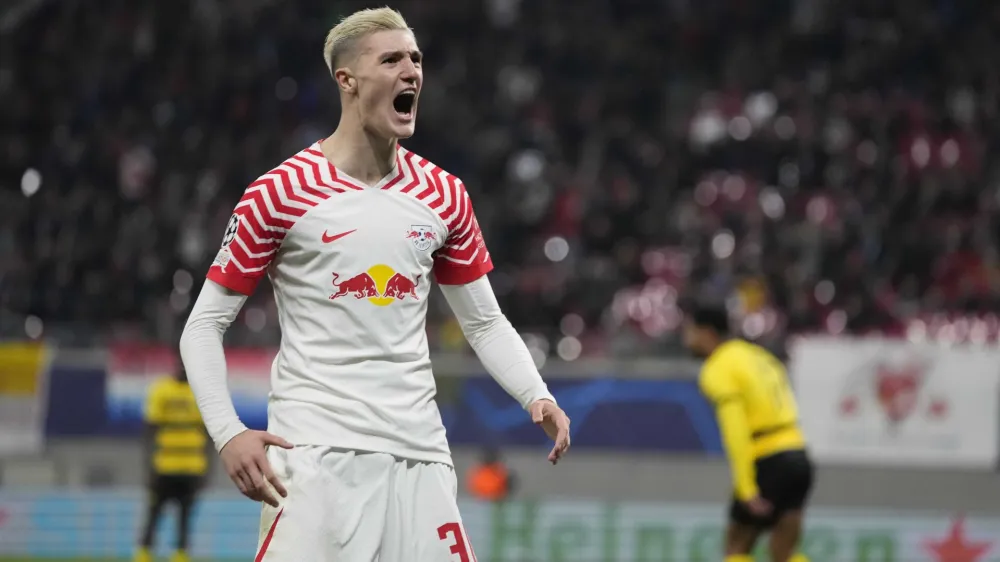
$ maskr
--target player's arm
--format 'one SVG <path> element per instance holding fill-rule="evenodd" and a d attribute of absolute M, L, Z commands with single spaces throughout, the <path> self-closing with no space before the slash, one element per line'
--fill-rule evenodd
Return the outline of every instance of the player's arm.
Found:
<path fill-rule="evenodd" d="M 247 430 L 236 414 L 228 389 L 223 336 L 240 311 L 248 296 L 253 293 L 277 254 L 290 224 L 272 214 L 273 202 L 268 202 L 272 196 L 275 180 L 266 174 L 247 188 L 227 224 L 221 246 L 206 275 L 206 280 L 191 312 L 180 341 L 181 357 L 204 424 L 217 450 L 221 451 L 232 438 Z"/>
<path fill-rule="evenodd" d="M 467 340 L 491 376 L 526 410 L 538 399 L 556 402 L 538 371 L 524 342 L 502 312 L 487 277 L 483 276 L 473 282 L 462 285 L 441 285 L 442 291 L 458 321 Z"/>
<path fill-rule="evenodd" d="M 228 390 L 223 339 L 225 331 L 236 317 L 246 299 L 245 295 L 207 279 L 194 306 L 181 338 L 180 347 L 189 382 L 208 432 L 220 453 L 227 473 L 243 494 L 255 501 L 263 501 L 276 507 L 279 501 L 265 485 L 265 481 L 270 483 L 282 498 L 288 493 L 272 470 L 266 457 L 265 446 L 270 445 L 293 448 L 286 440 L 262 431 L 250 431 L 239 419 Z"/>
<path fill-rule="evenodd" d="M 180 351 L 188 377 L 188 381 L 195 396 L 204 424 L 217 450 L 221 450 L 231 439 L 247 429 L 238 417 L 228 389 L 226 365 L 223 343 L 224 334 L 241 309 L 247 296 L 222 286 L 211 280 L 206 280 L 193 308 L 180 340 Z"/>
<path fill-rule="evenodd" d="M 555 444 L 548 458 L 555 464 L 569 448 L 569 419 L 557 404 L 538 371 L 524 342 L 501 311 L 487 276 L 483 276 L 474 281 L 461 285 L 441 285 L 442 291 L 458 321 L 467 340 L 490 375 L 524 408 L 529 410 L 535 423 L 541 425 Z"/>
<path fill-rule="evenodd" d="M 280 503 L 271 488 L 284 498 L 288 493 L 271 468 L 266 456 L 266 445 L 293 448 L 286 440 L 263 431 L 251 431 L 239 420 L 228 390 L 223 339 L 224 333 L 235 319 L 248 296 L 252 293 L 274 259 L 291 224 L 272 214 L 273 202 L 267 202 L 276 188 L 280 192 L 282 178 L 262 177 L 247 188 L 228 223 L 221 247 L 207 274 L 207 279 L 195 304 L 181 337 L 180 350 L 190 385 L 206 428 L 220 454 L 227 473 L 244 495 L 256 501 L 263 501 L 275 507 Z"/>
<path fill-rule="evenodd" d="M 467 192 L 461 181 L 456 179 L 446 184 L 454 189 L 455 214 L 450 217 L 448 235 L 442 247 L 435 252 L 434 275 L 466 338 L 488 371 L 500 385 L 526 409 L 537 400 L 555 401 L 537 370 L 526 346 L 502 312 L 486 275 L 494 268 Z"/>
<path fill-rule="evenodd" d="M 750 431 L 746 414 L 735 379 L 726 361 L 716 360 L 707 362 L 700 377 L 700 386 L 703 393 L 714 406 L 723 444 L 728 458 L 735 493 L 738 499 L 744 501 L 758 495 Z"/>
<path fill-rule="evenodd" d="M 493 378 L 530 413 L 534 422 L 540 425 L 555 443 L 548 459 L 555 464 L 570 446 L 569 419 L 559 407 L 537 370 L 525 344 L 502 312 L 486 275 L 494 267 L 463 183 L 457 180 L 447 183 L 455 189 L 456 212 L 448 221 L 449 234 L 443 246 L 435 254 L 434 274 L 470 345 Z"/>

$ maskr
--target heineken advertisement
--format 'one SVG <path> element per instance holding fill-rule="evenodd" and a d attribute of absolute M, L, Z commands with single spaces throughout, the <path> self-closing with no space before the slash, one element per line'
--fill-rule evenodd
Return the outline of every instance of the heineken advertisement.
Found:
<path fill-rule="evenodd" d="M 480 561 L 499 562 L 717 562 L 723 559 L 720 549 L 724 510 L 721 506 L 575 502 L 530 502 L 491 507 L 479 505 L 465 506 L 464 517 Z M 803 549 L 813 562 L 889 562 L 893 561 L 1000 562 L 1000 518 L 964 518 L 953 515 L 923 515 L 816 509 L 809 519 Z M 767 560 L 762 543 L 757 560 Z"/>
<path fill-rule="evenodd" d="M 475 547 L 478 562 L 717 562 L 721 560 L 720 547 L 724 506 L 566 501 L 515 502 L 500 505 L 463 501 L 461 505 L 466 530 Z M 815 509 L 809 518 L 803 548 L 813 562 L 1000 562 L 1000 518 L 872 511 Z M 80 492 L 0 493 L 0 556 L 127 558 L 142 519 L 141 491 L 126 492 Z M 193 552 L 197 557 L 212 560 L 251 560 L 257 540 L 258 509 L 255 504 L 229 494 L 212 494 L 200 503 L 196 516 Z M 171 515 L 159 529 L 159 551 L 168 553 L 167 540 L 174 535 L 175 523 Z"/>

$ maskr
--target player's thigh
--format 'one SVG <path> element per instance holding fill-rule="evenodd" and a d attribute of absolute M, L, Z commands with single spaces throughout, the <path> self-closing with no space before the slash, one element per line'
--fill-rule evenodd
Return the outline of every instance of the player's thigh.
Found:
<path fill-rule="evenodd" d="M 788 469 L 790 483 L 784 503 L 789 510 L 804 510 L 812 492 L 815 480 L 815 467 L 806 450 L 795 451 L 790 457 Z"/>
<path fill-rule="evenodd" d="M 803 512 L 799 509 L 787 509 L 781 513 L 771 531 L 770 540 L 770 549 L 772 562 L 787 562 L 797 550 L 801 538 L 803 522 Z"/>
<path fill-rule="evenodd" d="M 379 562 L 408 562 L 415 559 L 424 562 L 475 562 L 475 556 L 473 547 L 462 522 L 457 503 L 457 480 L 453 467 L 438 463 L 419 463 L 400 461 L 394 480 L 395 511 L 391 503 L 384 551 L 387 555 Z"/>
<path fill-rule="evenodd" d="M 183 510 L 189 515 L 196 501 L 199 492 L 201 488 L 201 477 L 197 476 L 184 476 L 178 484 L 177 495 L 177 500 Z"/>
<path fill-rule="evenodd" d="M 263 503 L 256 562 L 349 561 L 375 562 L 384 530 L 389 478 L 393 459 L 387 455 L 373 455 L 333 450 L 326 447 L 297 447 L 291 450 L 272 448 L 268 450 L 268 458 L 276 475 L 282 482 L 289 495 L 280 499 L 278 508 Z"/>
<path fill-rule="evenodd" d="M 157 498 L 161 506 L 165 504 L 179 503 L 185 494 L 185 477 L 173 474 L 163 475 L 157 478 L 156 492 Z"/>
<path fill-rule="evenodd" d="M 160 475 L 156 475 L 151 478 L 147 490 L 147 502 L 150 507 L 162 506 L 165 498 L 168 492 L 168 488 L 164 481 L 164 477 Z"/>
<path fill-rule="evenodd" d="M 724 551 L 726 555 L 741 554 L 749 554 L 753 549 L 762 533 L 770 527 L 773 522 L 770 518 L 758 516 L 749 511 L 745 503 L 738 500 L 734 497 L 731 501 L 728 520 L 724 540 Z"/>
<path fill-rule="evenodd" d="M 759 462 L 759 480 L 762 494 L 774 507 L 774 518 L 775 522 L 784 512 L 803 509 L 811 493 L 813 482 L 813 466 L 808 456 L 804 450 L 793 450 L 784 452 Z"/>

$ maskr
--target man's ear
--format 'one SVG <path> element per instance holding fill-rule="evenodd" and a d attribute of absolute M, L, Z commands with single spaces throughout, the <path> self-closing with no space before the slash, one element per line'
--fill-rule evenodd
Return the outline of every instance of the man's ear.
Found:
<path fill-rule="evenodd" d="M 339 89 L 344 93 L 354 93 L 357 87 L 357 80 L 349 68 L 338 68 L 334 73 L 334 77 Z"/>

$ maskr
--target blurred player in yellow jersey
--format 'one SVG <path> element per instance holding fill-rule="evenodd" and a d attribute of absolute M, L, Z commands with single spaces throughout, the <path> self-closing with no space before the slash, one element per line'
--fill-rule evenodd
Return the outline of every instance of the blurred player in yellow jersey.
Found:
<path fill-rule="evenodd" d="M 133 562 L 149 562 L 153 560 L 151 553 L 155 530 L 165 504 L 172 501 L 177 503 L 179 508 L 178 534 L 175 551 L 170 562 L 189 562 L 187 551 L 192 510 L 197 494 L 203 486 L 208 468 L 208 438 L 193 394 L 188 384 L 184 372 L 181 368 L 177 375 L 159 379 L 150 388 L 144 409 L 146 428 L 147 459 L 149 463 L 149 506 L 140 545 Z"/>
<path fill-rule="evenodd" d="M 728 316 L 724 309 L 700 307 L 688 314 L 684 332 L 685 345 L 695 354 L 705 359 L 699 379 L 699 387 L 715 409 L 732 475 L 734 493 L 725 540 L 726 562 L 750 562 L 752 551 L 761 533 L 771 531 L 770 552 L 774 562 L 808 562 L 807 558 L 798 551 L 805 506 L 813 484 L 814 469 L 806 450 L 806 442 L 798 424 L 798 408 L 783 365 L 774 355 L 761 347 L 729 336 Z"/>

